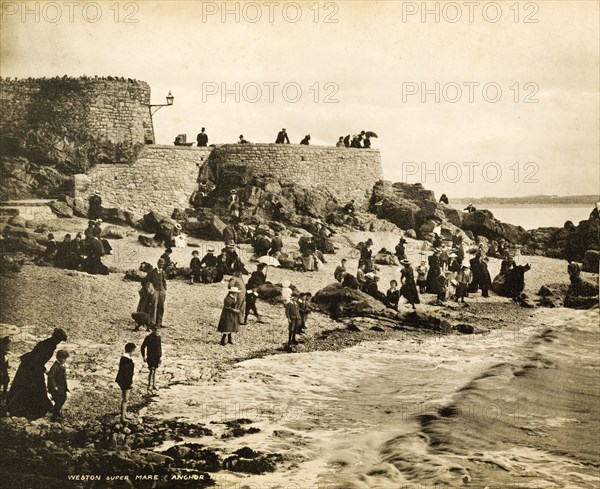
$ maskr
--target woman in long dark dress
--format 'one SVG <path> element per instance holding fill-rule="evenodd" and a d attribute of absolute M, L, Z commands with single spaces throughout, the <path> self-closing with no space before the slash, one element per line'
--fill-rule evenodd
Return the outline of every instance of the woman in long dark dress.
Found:
<path fill-rule="evenodd" d="M 37 343 L 33 349 L 20 357 L 20 363 L 8 394 L 8 410 L 11 415 L 26 417 L 30 419 L 36 419 L 44 416 L 47 412 L 51 411 L 53 406 L 48 397 L 44 375 L 45 371 L 45 365 L 52 357 L 59 343 L 68 339 L 64 330 L 56 327 L 51 337 Z"/>
<path fill-rule="evenodd" d="M 434 250 L 433 255 L 429 256 L 428 259 L 429 269 L 427 275 L 427 293 L 437 294 L 438 290 L 437 283 L 437 277 L 439 276 L 441 269 L 440 254 L 440 250 Z"/>
<path fill-rule="evenodd" d="M 221 344 L 223 347 L 227 342 L 231 344 L 233 343 L 231 334 L 239 331 L 240 317 L 240 312 L 244 312 L 237 308 L 238 297 L 237 297 L 240 292 L 237 287 L 230 287 L 227 295 L 224 300 L 224 304 L 218 326 L 218 331 L 222 333 Z"/>
<path fill-rule="evenodd" d="M 415 304 L 419 304 L 420 302 L 415 280 L 414 276 L 414 272 L 409 261 L 407 260 L 402 260 L 401 264 L 403 265 L 401 272 L 401 282 L 400 295 L 402 296 L 412 305 L 413 309 L 416 309 Z"/>

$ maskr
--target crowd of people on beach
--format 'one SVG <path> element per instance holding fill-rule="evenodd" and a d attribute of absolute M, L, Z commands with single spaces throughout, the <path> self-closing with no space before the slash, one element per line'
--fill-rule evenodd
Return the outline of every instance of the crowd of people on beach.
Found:
<path fill-rule="evenodd" d="M 37 265 L 53 266 L 66 269 L 83 271 L 92 274 L 109 275 L 109 270 L 102 262 L 102 256 L 112 255 L 112 247 L 108 240 L 101 238 L 102 229 L 100 225 L 104 222 L 100 218 L 88 221 L 88 227 L 82 232 L 78 232 L 74 239 L 70 233 L 66 233 L 62 241 L 56 242 L 53 232 L 48 234 L 44 251 L 39 254 L 35 261 Z"/>

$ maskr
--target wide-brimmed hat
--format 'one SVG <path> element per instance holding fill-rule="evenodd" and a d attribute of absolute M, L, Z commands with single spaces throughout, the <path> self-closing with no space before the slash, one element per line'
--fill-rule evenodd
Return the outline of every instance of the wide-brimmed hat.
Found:
<path fill-rule="evenodd" d="M 375 275 L 374 273 L 370 272 L 366 274 L 365 273 L 365 277 L 372 279 L 374 279 Z"/>
<path fill-rule="evenodd" d="M 371 238 L 368 238 L 366 242 L 367 246 L 369 244 L 373 244 L 373 242 Z"/>
<path fill-rule="evenodd" d="M 440 254 L 441 252 L 442 251 L 438 248 L 434 248 L 433 251 L 434 254 Z"/>
<path fill-rule="evenodd" d="M 471 268 L 470 265 L 471 264 L 464 264 L 463 263 L 462 268 Z"/>
<path fill-rule="evenodd" d="M 235 243 L 232 241 L 228 241 L 226 244 L 227 247 L 235 247 Z"/>
<path fill-rule="evenodd" d="M 239 288 L 234 286 L 234 287 L 229 288 L 228 291 L 228 292 L 232 292 L 239 293 L 240 291 L 240 289 Z"/>
<path fill-rule="evenodd" d="M 405 265 L 410 265 L 410 261 L 408 259 L 404 259 L 400 261 L 400 264 Z"/>
<path fill-rule="evenodd" d="M 96 219 L 95 222 L 96 224 L 100 224 L 104 221 L 101 219 Z"/>
<path fill-rule="evenodd" d="M 181 224 L 177 223 L 176 222 L 175 227 L 176 229 L 181 230 L 182 228 Z"/>
<path fill-rule="evenodd" d="M 215 249 L 213 246 L 209 246 L 207 249 L 207 252 L 210 253 L 214 253 Z"/>
<path fill-rule="evenodd" d="M 449 256 L 451 258 L 457 258 L 457 254 L 455 253 L 450 253 Z"/>
<path fill-rule="evenodd" d="M 236 194 L 237 192 L 237 190 L 235 189 L 233 189 L 229 192 L 232 194 Z"/>

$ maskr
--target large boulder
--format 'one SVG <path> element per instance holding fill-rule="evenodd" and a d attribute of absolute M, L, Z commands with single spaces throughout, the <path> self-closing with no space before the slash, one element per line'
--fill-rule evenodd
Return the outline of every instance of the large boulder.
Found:
<path fill-rule="evenodd" d="M 471 231 L 476 235 L 484 236 L 491 240 L 497 240 L 502 238 L 514 244 L 523 244 L 527 241 L 528 233 L 524 228 L 501 222 L 494 218 L 493 214 L 487 210 L 477 210 L 466 215 L 463 222 L 462 229 Z"/>
<path fill-rule="evenodd" d="M 359 290 L 356 290 L 345 287 L 338 283 L 332 283 L 317 292 L 312 300 L 319 308 L 337 318 L 344 316 L 360 316 L 373 315 L 396 318 L 397 312 L 386 308 L 381 302 Z"/>
<path fill-rule="evenodd" d="M 73 209 L 64 202 L 58 201 L 52 201 L 49 206 L 53 213 L 59 217 L 66 218 L 73 218 Z"/>
<path fill-rule="evenodd" d="M 219 240 L 223 239 L 223 232 L 227 226 L 218 216 L 208 209 L 204 208 L 201 208 L 196 211 L 195 218 L 189 218 L 183 225 L 183 231 L 193 236 L 205 239 L 212 239 Z"/>
<path fill-rule="evenodd" d="M 582 266 L 582 270 L 585 272 L 600 273 L 600 251 L 594 250 L 587 250 L 584 255 Z"/>
<path fill-rule="evenodd" d="M 141 224 L 142 230 L 149 233 L 158 233 L 160 229 L 160 223 L 167 219 L 167 216 L 159 213 L 155 211 L 151 211 L 143 216 Z"/>
<path fill-rule="evenodd" d="M 75 216 L 82 217 L 88 217 L 89 207 L 89 202 L 87 199 L 80 197 L 75 197 L 73 203 L 73 212 Z"/>

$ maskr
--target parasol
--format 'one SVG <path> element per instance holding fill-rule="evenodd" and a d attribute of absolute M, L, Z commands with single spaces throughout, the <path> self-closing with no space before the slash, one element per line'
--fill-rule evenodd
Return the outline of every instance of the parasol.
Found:
<path fill-rule="evenodd" d="M 378 138 L 378 135 L 375 133 L 371 131 L 367 131 L 365 134 L 366 137 L 371 138 Z"/>
<path fill-rule="evenodd" d="M 259 263 L 263 263 L 267 265 L 276 267 L 280 267 L 280 263 L 275 257 L 266 255 L 265 256 L 261 256 L 258 260 Z"/>

